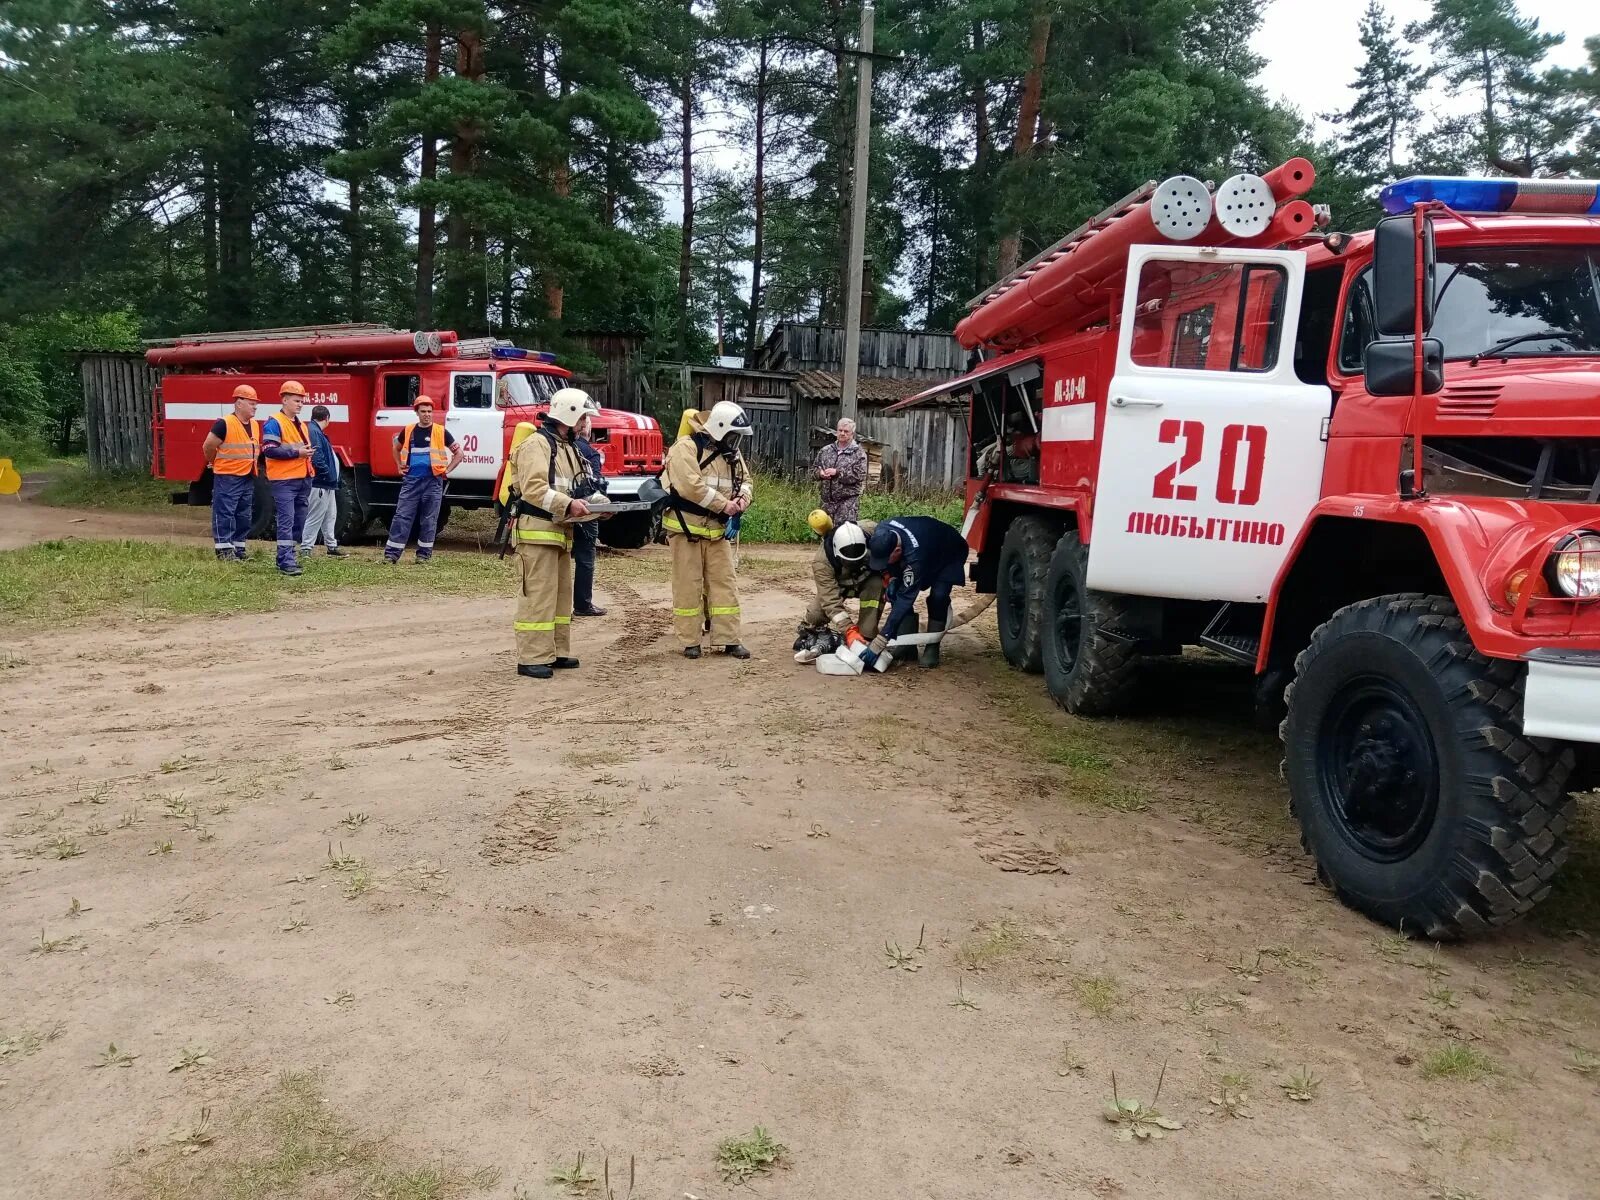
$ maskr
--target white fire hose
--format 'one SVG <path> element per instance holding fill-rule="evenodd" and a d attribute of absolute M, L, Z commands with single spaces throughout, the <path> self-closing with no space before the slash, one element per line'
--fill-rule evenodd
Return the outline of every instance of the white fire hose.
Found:
<path fill-rule="evenodd" d="M 969 623 L 988 609 L 995 601 L 995 594 L 982 597 L 974 606 L 951 622 L 943 631 L 903 634 L 888 640 L 886 651 L 879 655 L 875 667 L 880 672 L 886 671 L 893 660 L 892 649 L 920 647 L 940 642 L 947 634 Z M 816 660 L 816 669 L 824 675 L 861 675 L 865 670 L 861 654 L 868 644 L 864 641 L 854 645 L 846 644 L 831 654 L 825 654 Z"/>

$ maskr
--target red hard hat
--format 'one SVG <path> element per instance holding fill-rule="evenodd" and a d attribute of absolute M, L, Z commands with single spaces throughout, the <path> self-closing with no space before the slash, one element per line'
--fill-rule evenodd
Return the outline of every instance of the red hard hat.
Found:
<path fill-rule="evenodd" d="M 255 402 L 259 399 L 256 391 L 251 385 L 245 384 L 240 384 L 235 387 L 232 393 L 232 399 L 244 399 Z"/>

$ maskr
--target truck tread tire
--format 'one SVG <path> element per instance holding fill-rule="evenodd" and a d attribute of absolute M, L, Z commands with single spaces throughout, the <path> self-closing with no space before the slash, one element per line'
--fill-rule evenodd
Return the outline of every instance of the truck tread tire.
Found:
<path fill-rule="evenodd" d="M 1039 673 L 1042 668 L 1042 633 L 1045 583 L 1057 534 L 1043 518 L 1024 516 L 1013 521 L 1003 539 L 997 566 L 997 623 L 1002 654 L 1013 667 L 1028 673 Z"/>
<path fill-rule="evenodd" d="M 1522 734 L 1523 668 L 1515 662 L 1488 658 L 1475 651 L 1454 603 L 1440 596 L 1397 593 L 1343 607 L 1317 629 L 1297 660 L 1281 731 L 1291 808 L 1322 880 L 1348 905 L 1402 931 L 1448 940 L 1481 933 L 1523 916 L 1545 897 L 1568 852 L 1566 833 L 1576 806 L 1566 787 L 1576 759 L 1570 746 Z M 1413 776 L 1436 781 L 1417 792 Z"/>
<path fill-rule="evenodd" d="M 1136 698 L 1141 654 L 1139 639 L 1128 632 L 1133 623 L 1125 618 L 1131 602 L 1124 597 L 1090 590 L 1086 582 L 1088 552 L 1075 529 L 1061 535 L 1050 558 L 1041 604 L 1041 657 L 1046 686 L 1056 704 L 1073 715 L 1110 716 L 1126 712 Z"/>
<path fill-rule="evenodd" d="M 367 515 L 362 506 L 353 474 L 347 470 L 340 475 L 335 494 L 336 509 L 335 536 L 340 545 L 354 544 L 361 540 L 367 520 Z"/>

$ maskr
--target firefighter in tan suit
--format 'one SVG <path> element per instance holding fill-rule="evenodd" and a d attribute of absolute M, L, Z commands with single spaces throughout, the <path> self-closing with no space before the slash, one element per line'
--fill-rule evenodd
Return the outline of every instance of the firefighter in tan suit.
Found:
<path fill-rule="evenodd" d="M 598 405 L 582 390 L 566 387 L 555 394 L 535 434 L 524 439 L 512 453 L 511 468 L 518 498 L 515 540 L 520 572 L 520 589 L 515 624 L 519 676 L 549 680 L 555 669 L 577 669 L 580 660 L 569 655 L 573 599 L 572 568 L 572 523 L 591 516 L 582 495 L 591 494 L 589 466 L 573 441 L 575 427 L 584 416 L 599 413 Z"/>
<path fill-rule="evenodd" d="M 663 477 L 669 496 L 662 523 L 671 549 L 674 628 L 688 658 L 700 658 L 702 636 L 709 622 L 709 644 L 738 659 L 750 657 L 740 640 L 740 609 L 736 586 L 733 545 L 726 537 L 728 519 L 747 509 L 754 494 L 737 441 L 752 430 L 744 410 L 730 401 L 719 402 L 707 412 L 686 411 L 680 434 L 667 455 Z"/>

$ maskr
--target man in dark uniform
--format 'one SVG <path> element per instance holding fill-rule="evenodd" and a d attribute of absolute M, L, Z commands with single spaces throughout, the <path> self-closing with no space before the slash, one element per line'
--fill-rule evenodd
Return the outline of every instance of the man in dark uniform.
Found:
<path fill-rule="evenodd" d="M 965 585 L 969 547 L 959 530 L 932 517 L 910 516 L 890 518 L 879 522 L 868 543 L 870 570 L 889 573 L 890 612 L 880 631 L 862 657 L 864 666 L 870 667 L 913 615 L 917 594 L 927 590 L 928 632 L 940 633 L 948 626 L 951 589 Z M 937 667 L 940 660 L 938 643 L 923 646 L 918 657 L 922 666 Z"/>
<path fill-rule="evenodd" d="M 597 554 L 598 522 L 591 521 L 573 524 L 573 615 L 581 617 L 598 617 L 606 615 L 606 610 L 593 604 L 593 586 Z M 595 479 L 602 481 L 598 495 L 604 496 L 603 469 L 603 455 L 588 441 L 592 430 L 592 419 L 586 415 L 579 422 L 573 440 L 580 455 L 587 461 Z"/>

